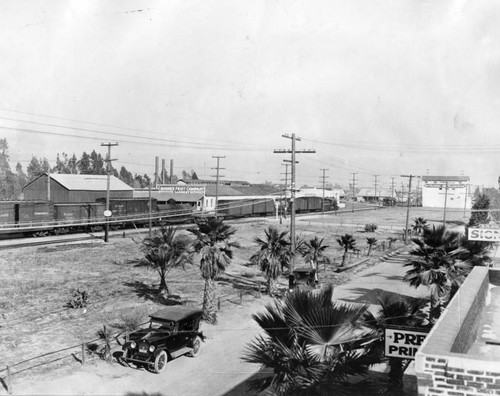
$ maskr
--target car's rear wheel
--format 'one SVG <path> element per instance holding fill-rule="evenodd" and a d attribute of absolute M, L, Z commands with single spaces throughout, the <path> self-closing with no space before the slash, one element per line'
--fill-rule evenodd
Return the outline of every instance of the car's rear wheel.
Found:
<path fill-rule="evenodd" d="M 198 335 L 193 342 L 192 348 L 193 348 L 191 352 L 189 354 L 190 357 L 196 357 L 199 355 L 201 348 L 201 339 Z"/>
<path fill-rule="evenodd" d="M 160 373 L 164 371 L 167 364 L 168 358 L 167 353 L 164 351 L 160 351 L 155 358 L 154 365 L 154 372 L 156 373 Z"/>

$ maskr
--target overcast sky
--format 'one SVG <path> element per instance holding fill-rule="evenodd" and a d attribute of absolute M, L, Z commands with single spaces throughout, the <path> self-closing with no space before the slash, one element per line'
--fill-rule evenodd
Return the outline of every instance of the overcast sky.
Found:
<path fill-rule="evenodd" d="M 32 156 L 45 157 L 54 165 L 57 153 L 106 152 L 101 142 L 119 142 L 111 156 L 134 173 L 154 173 L 154 156 L 174 161 L 175 172 L 194 169 L 201 178 L 215 175 L 216 155 L 227 157 L 220 162 L 226 178 L 257 182 L 281 180 L 285 155 L 273 154 L 274 148 L 291 148 L 291 141 L 281 136 L 286 133 L 302 137 L 296 149 L 316 149 L 316 154 L 298 154 L 297 184 L 320 185 L 321 168 L 327 168 L 328 181 L 346 186 L 355 171 L 358 186 L 373 186 L 375 174 L 383 187 L 389 187 L 393 175 L 400 184 L 400 174 L 469 175 L 473 183 L 496 186 L 500 170 L 500 20 L 500 2 L 493 0 L 343 0 L 260 0 L 146 1 L 134 0 L 40 1 L 4 0 L 0 12 L 0 136 L 8 139 L 12 163 L 20 161 L 25 168 Z"/>

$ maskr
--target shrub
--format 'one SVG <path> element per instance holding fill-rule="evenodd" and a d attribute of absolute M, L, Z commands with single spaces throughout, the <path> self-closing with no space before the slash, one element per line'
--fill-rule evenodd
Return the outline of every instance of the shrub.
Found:
<path fill-rule="evenodd" d="M 74 293 L 72 298 L 67 302 L 65 306 L 68 308 L 74 308 L 72 309 L 82 308 L 86 308 L 89 302 L 89 295 L 87 291 L 83 290 L 77 289 Z"/>
<path fill-rule="evenodd" d="M 376 231 L 378 227 L 377 225 L 373 223 L 370 223 L 365 225 L 365 231 L 368 232 L 372 232 Z"/>

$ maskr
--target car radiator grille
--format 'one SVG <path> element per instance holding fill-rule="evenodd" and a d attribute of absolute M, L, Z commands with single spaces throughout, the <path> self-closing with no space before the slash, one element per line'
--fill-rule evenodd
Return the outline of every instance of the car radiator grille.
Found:
<path fill-rule="evenodd" d="M 139 355 L 145 356 L 149 355 L 149 350 L 148 352 L 149 344 L 146 342 L 140 342 L 138 345 L 138 351 Z"/>

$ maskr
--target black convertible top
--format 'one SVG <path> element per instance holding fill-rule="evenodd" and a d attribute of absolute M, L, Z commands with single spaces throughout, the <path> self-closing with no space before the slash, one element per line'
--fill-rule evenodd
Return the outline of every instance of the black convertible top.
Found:
<path fill-rule="evenodd" d="M 185 319 L 191 316 L 195 316 L 203 314 L 203 310 L 199 309 L 186 307 L 176 306 L 172 306 L 170 307 L 163 308 L 148 316 L 154 319 L 164 320 L 171 321 L 177 321 Z"/>

